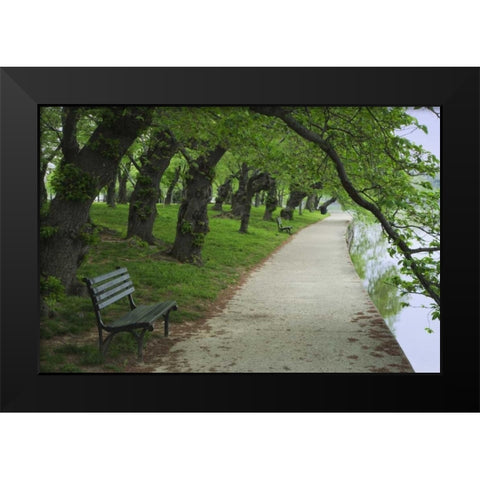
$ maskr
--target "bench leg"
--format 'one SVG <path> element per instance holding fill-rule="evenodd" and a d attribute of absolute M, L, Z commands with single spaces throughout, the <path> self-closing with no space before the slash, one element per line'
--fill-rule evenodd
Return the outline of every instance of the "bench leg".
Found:
<path fill-rule="evenodd" d="M 138 359 L 139 361 L 143 361 L 143 354 L 144 336 L 148 329 L 146 328 L 141 331 L 141 333 L 138 333 L 133 330 L 129 330 L 132 335 L 136 338 L 137 342 L 137 347 Z"/>
<path fill-rule="evenodd" d="M 167 312 L 167 313 L 163 315 L 164 319 L 164 336 L 167 337 L 168 337 L 169 331 L 169 312 Z"/>
<path fill-rule="evenodd" d="M 137 334 L 138 348 L 138 359 L 139 361 L 143 361 L 143 352 L 144 338 L 145 334 L 147 331 L 147 329 L 143 329 L 141 333 L 138 336 Z"/>
<path fill-rule="evenodd" d="M 105 340 L 102 339 L 102 335 L 100 332 L 99 341 L 99 348 L 102 359 L 104 361 L 109 346 L 113 338 L 117 332 L 116 332 L 109 334 L 105 339 Z"/>
<path fill-rule="evenodd" d="M 101 356 L 103 361 L 105 361 L 105 357 L 110 344 L 113 338 L 116 334 L 122 332 L 121 331 L 117 332 L 110 333 L 103 341 L 101 334 L 99 340 L 99 348 Z M 139 334 L 132 330 L 128 330 L 135 338 L 137 340 L 138 358 L 141 362 L 143 359 L 143 353 L 144 335 L 148 329 L 145 329 Z"/>

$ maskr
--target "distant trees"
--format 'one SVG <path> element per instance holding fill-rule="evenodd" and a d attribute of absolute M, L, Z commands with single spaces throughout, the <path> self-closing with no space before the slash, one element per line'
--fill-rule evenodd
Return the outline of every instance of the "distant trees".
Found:
<path fill-rule="evenodd" d="M 127 183 L 130 179 L 129 171 L 131 166 L 131 161 L 127 161 L 126 163 L 122 163 L 119 165 L 118 176 L 118 198 L 117 200 L 119 204 L 124 204 L 128 203 L 127 190 Z"/>
<path fill-rule="evenodd" d="M 168 188 L 165 197 L 164 204 L 169 206 L 172 202 L 173 193 L 176 186 L 178 182 L 179 181 L 181 168 L 177 166 L 174 171 L 173 177 L 168 185 Z"/>

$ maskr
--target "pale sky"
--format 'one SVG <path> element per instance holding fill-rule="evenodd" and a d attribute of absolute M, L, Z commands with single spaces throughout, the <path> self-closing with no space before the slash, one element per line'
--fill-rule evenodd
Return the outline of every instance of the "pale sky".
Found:
<path fill-rule="evenodd" d="M 418 119 L 420 124 L 427 126 L 428 130 L 428 134 L 425 134 L 421 129 L 416 129 L 407 135 L 407 138 L 417 144 L 422 146 L 427 150 L 434 154 L 440 160 L 440 119 L 431 111 L 424 109 L 415 110 L 411 109 L 408 113 Z M 436 111 L 440 111 L 438 107 L 434 107 Z"/>

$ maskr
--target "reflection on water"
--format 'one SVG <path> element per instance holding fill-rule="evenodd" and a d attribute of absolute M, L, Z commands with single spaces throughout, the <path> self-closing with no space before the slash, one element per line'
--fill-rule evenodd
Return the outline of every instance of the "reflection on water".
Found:
<path fill-rule="evenodd" d="M 392 259 L 387 252 L 387 243 L 378 224 L 365 224 L 358 221 L 353 222 L 351 234 L 350 254 L 356 269 L 371 298 L 404 351 L 416 372 L 440 372 L 440 325 L 438 321 L 432 322 L 430 318 L 431 311 L 429 307 L 431 300 L 421 295 L 410 295 L 402 298 L 391 280 L 393 275 L 398 274 L 397 259 Z M 426 327 L 432 328 L 434 333 L 425 332 Z M 410 306 L 401 306 L 406 302 Z"/>

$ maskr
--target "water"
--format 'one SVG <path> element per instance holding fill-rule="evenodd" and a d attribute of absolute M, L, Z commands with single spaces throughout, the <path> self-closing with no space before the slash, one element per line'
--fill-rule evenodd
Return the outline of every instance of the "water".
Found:
<path fill-rule="evenodd" d="M 355 221 L 351 246 L 351 256 L 356 269 L 363 282 L 364 286 L 406 355 L 416 372 L 429 373 L 440 373 L 440 321 L 431 321 L 431 311 L 430 304 L 434 301 L 422 295 L 412 295 L 401 297 L 398 290 L 388 279 L 394 274 L 398 274 L 397 259 L 392 259 L 387 252 L 387 241 L 383 238 L 380 225 L 374 224 L 369 225 Z M 426 333 L 425 328 L 432 328 L 435 333 Z M 409 307 L 402 307 L 401 302 L 409 303 Z"/>

